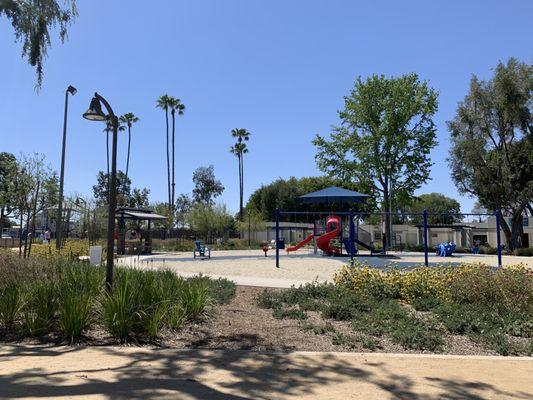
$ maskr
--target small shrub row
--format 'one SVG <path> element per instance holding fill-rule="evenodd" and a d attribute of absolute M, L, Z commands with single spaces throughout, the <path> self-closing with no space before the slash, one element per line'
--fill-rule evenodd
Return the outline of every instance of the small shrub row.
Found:
<path fill-rule="evenodd" d="M 91 267 L 84 263 L 53 259 L 37 262 L 19 259 L 15 256 L 6 256 L 1 261 L 8 261 L 0 266 L 0 286 L 0 321 L 9 331 L 31 336 L 41 336 L 51 332 L 58 332 L 67 340 L 72 342 L 80 338 L 91 325 L 102 325 L 115 338 L 123 342 L 133 335 L 139 335 L 152 339 L 158 336 L 162 328 L 178 329 L 187 321 L 196 319 L 209 304 L 229 302 L 235 293 L 235 284 L 224 279 L 212 280 L 206 277 L 181 278 L 169 271 L 147 271 L 123 268 L 116 268 L 112 292 L 104 290 L 105 268 Z"/>

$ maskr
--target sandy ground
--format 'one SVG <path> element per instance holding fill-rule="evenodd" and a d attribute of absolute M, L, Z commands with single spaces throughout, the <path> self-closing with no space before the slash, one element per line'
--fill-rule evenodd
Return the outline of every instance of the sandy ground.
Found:
<path fill-rule="evenodd" d="M 253 399 L 416 399 L 432 400 L 441 399 L 532 399 L 533 360 L 524 358 L 439 356 L 379 354 L 302 352 L 280 353 L 210 350 L 177 351 L 173 349 L 124 347 L 68 347 L 14 346 L 2 345 L 0 349 L 0 399 L 188 399 L 232 400 Z"/>
<path fill-rule="evenodd" d="M 275 261 L 274 252 L 270 251 L 268 257 L 264 257 L 264 253 L 260 250 L 247 250 L 213 251 L 210 260 L 194 260 L 191 253 L 182 252 L 158 254 L 148 256 L 120 258 L 117 264 L 152 269 L 168 268 L 183 276 L 192 276 L 200 273 L 214 278 L 223 277 L 230 279 L 240 285 L 271 287 L 288 287 L 314 281 L 331 281 L 333 274 L 339 270 L 341 266 L 348 262 L 350 258 L 340 257 L 326 257 L 314 254 L 309 250 L 305 249 L 300 252 L 288 255 L 284 252 L 280 252 L 280 268 L 275 268 Z M 421 253 L 400 252 L 392 253 L 390 257 L 380 257 L 360 256 L 356 259 L 371 266 L 382 269 L 391 264 L 404 268 L 408 268 L 423 264 L 425 256 Z M 463 262 L 481 262 L 492 266 L 497 266 L 497 256 L 487 255 L 457 254 L 452 257 L 442 258 L 430 253 L 429 258 L 430 265 L 441 263 L 456 265 Z M 503 256 L 503 265 L 523 263 L 533 269 L 533 257 Z"/>

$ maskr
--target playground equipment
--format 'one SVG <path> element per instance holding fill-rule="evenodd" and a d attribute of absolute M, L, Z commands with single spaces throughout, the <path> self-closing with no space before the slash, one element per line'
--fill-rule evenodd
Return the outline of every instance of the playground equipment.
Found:
<path fill-rule="evenodd" d="M 338 255 L 341 251 L 340 247 L 336 246 L 331 246 L 330 242 L 335 238 L 341 234 L 341 227 L 340 220 L 339 216 L 335 215 L 329 215 L 326 221 L 326 233 L 319 236 L 315 234 L 311 234 L 302 241 L 295 245 L 286 249 L 288 253 L 296 251 L 316 237 L 316 241 L 317 247 L 321 249 L 325 254 L 332 255 Z M 316 224 L 315 226 L 315 233 L 316 231 Z"/>
<path fill-rule="evenodd" d="M 443 257 L 448 257 L 452 256 L 456 248 L 456 244 L 452 242 L 448 243 L 440 243 L 437 247 L 436 251 L 436 255 Z"/>
<path fill-rule="evenodd" d="M 315 221 L 315 232 L 297 244 L 288 248 L 289 252 L 296 251 L 314 239 L 317 246 L 320 240 L 320 247 L 327 255 L 349 255 L 352 261 L 358 252 L 357 247 L 368 249 L 372 255 L 378 251 L 368 239 L 368 232 L 359 227 L 359 222 L 369 216 L 376 215 L 383 217 L 386 213 L 368 213 L 340 212 L 329 213 L 325 229 L 317 233 L 317 225 L 321 225 L 320 221 Z M 464 213 L 428 213 L 425 209 L 422 213 L 403 214 L 402 217 L 423 217 L 423 224 L 419 225 L 420 230 L 416 236 L 423 243 L 424 265 L 429 266 L 429 250 L 431 245 L 428 239 L 430 229 L 435 226 L 428 224 L 428 215 L 432 216 L 462 218 L 467 217 L 479 218 L 483 216 L 494 216 L 495 220 L 497 256 L 497 266 L 502 267 L 502 252 L 500 220 L 501 216 L 499 212 L 470 214 Z M 276 241 L 272 244 L 276 251 L 276 268 L 280 265 L 279 250 L 285 248 L 284 238 L 280 237 L 280 218 L 287 216 L 318 215 L 323 219 L 325 213 L 318 212 L 284 211 L 276 210 Z M 456 249 L 455 241 L 443 243 L 436 255 L 451 256 Z M 331 244 L 332 240 L 339 238 L 340 245 Z M 479 249 L 479 243 L 474 242 L 473 252 Z M 379 250 L 380 255 L 386 255 L 385 251 Z M 344 228 L 349 227 L 349 235 Z M 340 231 L 336 230 L 340 224 Z M 385 250 L 385 238 L 383 241 Z"/>

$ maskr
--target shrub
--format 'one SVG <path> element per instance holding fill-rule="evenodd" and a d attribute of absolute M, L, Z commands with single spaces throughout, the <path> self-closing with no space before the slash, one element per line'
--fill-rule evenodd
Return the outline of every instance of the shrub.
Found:
<path fill-rule="evenodd" d="M 7 324 L 12 323 L 18 318 L 22 309 L 24 305 L 25 299 L 24 293 L 22 289 L 22 285 L 14 282 L 9 282 L 4 288 L 0 289 L 0 321 Z"/>
<path fill-rule="evenodd" d="M 207 304 L 209 285 L 209 279 L 202 277 L 195 277 L 187 280 L 184 285 L 180 293 L 180 301 L 184 311 L 188 319 L 196 319 L 202 312 Z"/>
<path fill-rule="evenodd" d="M 233 298 L 235 296 L 236 286 L 233 282 L 223 278 L 212 280 L 209 281 L 208 298 L 218 304 L 226 304 L 230 302 Z"/>
<path fill-rule="evenodd" d="M 298 308 L 299 309 L 287 309 L 275 308 L 273 311 L 273 317 L 277 319 L 293 319 L 304 320 L 308 318 L 307 314 Z"/>
<path fill-rule="evenodd" d="M 122 342 L 126 341 L 132 331 L 135 321 L 139 319 L 139 315 L 135 309 L 133 290 L 128 278 L 126 277 L 115 282 L 112 293 L 106 293 L 103 298 L 101 306 L 102 310 L 102 317 L 107 329 L 111 335 Z"/>
<path fill-rule="evenodd" d="M 396 269 L 391 269 L 387 272 L 383 272 L 377 269 L 368 267 L 366 264 L 355 262 L 354 267 L 344 266 L 334 277 L 334 281 L 337 285 L 349 290 L 363 297 L 380 299 L 387 298 L 394 298 L 398 297 L 401 284 L 402 274 Z"/>
<path fill-rule="evenodd" d="M 58 317 L 60 330 L 64 337 L 68 339 L 71 343 L 80 338 L 83 332 L 91 322 L 92 303 L 90 295 L 86 292 L 78 292 L 71 290 L 64 289 L 60 294 L 59 307 L 59 315 Z"/>
<path fill-rule="evenodd" d="M 391 334 L 393 341 L 409 349 L 436 351 L 440 350 L 443 344 L 442 334 L 432 325 L 424 321 L 411 317 L 400 320 L 397 324 L 395 324 Z"/>
<path fill-rule="evenodd" d="M 47 333 L 54 319 L 57 307 L 57 287 L 55 283 L 51 282 L 37 282 L 30 290 L 28 303 L 25 305 L 23 314 L 24 326 L 27 333 L 32 336 L 38 336 Z"/>
<path fill-rule="evenodd" d="M 519 256 L 533 257 L 533 247 L 526 247 L 524 248 L 519 248 L 514 250 L 514 255 Z"/>

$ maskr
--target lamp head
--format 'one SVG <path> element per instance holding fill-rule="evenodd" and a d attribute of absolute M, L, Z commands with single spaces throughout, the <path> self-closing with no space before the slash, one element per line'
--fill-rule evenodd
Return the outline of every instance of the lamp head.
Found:
<path fill-rule="evenodd" d="M 68 91 L 71 95 L 75 95 L 77 93 L 77 89 L 71 85 L 69 85 L 67 89 L 67 93 Z"/>
<path fill-rule="evenodd" d="M 102 111 L 101 105 L 100 102 L 97 97 L 93 97 L 91 101 L 89 109 L 83 114 L 83 117 L 88 120 L 93 121 L 105 122 L 108 118 Z"/>

